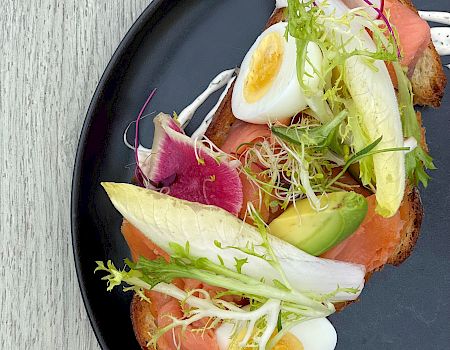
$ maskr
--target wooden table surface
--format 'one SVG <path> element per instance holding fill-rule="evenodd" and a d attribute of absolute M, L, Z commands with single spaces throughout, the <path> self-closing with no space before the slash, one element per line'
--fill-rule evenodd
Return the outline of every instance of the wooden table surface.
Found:
<path fill-rule="evenodd" d="M 0 349 L 99 349 L 83 305 L 75 272 L 71 243 L 70 220 L 70 199 L 72 174 L 78 138 L 89 102 L 103 71 L 116 47 L 131 25 L 151 0 L 2 0 L 0 8 L 0 268 Z"/>

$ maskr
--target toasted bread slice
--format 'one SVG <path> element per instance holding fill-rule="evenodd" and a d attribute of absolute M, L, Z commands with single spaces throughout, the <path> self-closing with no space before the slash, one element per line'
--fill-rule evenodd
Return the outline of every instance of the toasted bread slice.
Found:
<path fill-rule="evenodd" d="M 404 262 L 411 254 L 415 246 L 419 236 L 423 217 L 423 207 L 419 191 L 415 186 L 407 188 L 403 202 L 408 204 L 402 209 L 406 212 L 401 216 L 407 218 L 404 226 L 401 232 L 401 240 L 395 251 L 390 257 L 386 263 L 397 266 Z"/>

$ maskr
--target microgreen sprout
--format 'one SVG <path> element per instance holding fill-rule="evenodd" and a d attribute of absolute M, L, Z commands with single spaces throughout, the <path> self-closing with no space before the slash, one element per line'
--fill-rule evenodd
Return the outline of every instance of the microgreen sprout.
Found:
<path fill-rule="evenodd" d="M 337 165 L 332 161 L 328 147 L 339 123 L 346 117 L 344 112 L 325 125 L 321 125 L 313 119 L 305 115 L 300 122 L 292 124 L 288 127 L 274 125 L 271 129 L 273 133 L 272 138 L 258 142 L 247 148 L 239 157 L 242 164 L 241 170 L 249 180 L 266 197 L 265 206 L 275 208 L 277 201 L 283 210 L 293 201 L 307 197 L 313 207 L 318 210 L 323 209 L 318 194 L 325 192 L 326 180 Z"/>
<path fill-rule="evenodd" d="M 307 198 L 316 210 L 326 209 L 321 202 L 321 197 L 328 192 L 340 191 L 352 188 L 348 185 L 339 181 L 354 163 L 369 164 L 372 156 L 380 153 L 408 151 L 410 147 L 376 149 L 382 137 L 357 151 L 353 148 L 348 146 L 342 146 L 343 159 L 337 156 L 332 149 L 333 145 L 342 142 L 344 133 L 339 130 L 347 118 L 347 111 L 343 111 L 333 119 L 322 125 L 305 115 L 299 123 L 292 124 L 288 127 L 275 125 L 271 127 L 273 134 L 271 139 L 266 139 L 247 147 L 240 157 L 242 164 L 241 169 L 253 185 L 269 200 L 264 201 L 268 208 L 280 206 L 284 209 L 296 200 Z M 254 216 L 255 209 L 252 205 L 247 211 L 255 223 Z M 333 169 L 338 169 L 338 174 L 333 176 Z M 367 185 L 370 189 L 372 185 L 370 180 Z M 257 163 L 258 167 L 252 166 Z"/>

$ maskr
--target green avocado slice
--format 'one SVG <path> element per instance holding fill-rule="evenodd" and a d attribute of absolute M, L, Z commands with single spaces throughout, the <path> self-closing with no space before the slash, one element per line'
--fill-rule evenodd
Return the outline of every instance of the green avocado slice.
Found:
<path fill-rule="evenodd" d="M 312 255 L 318 256 L 340 243 L 349 236 L 356 231 L 366 216 L 368 209 L 367 199 L 363 196 L 354 192 L 336 192 L 329 193 L 321 200 L 325 209 L 317 211 L 312 207 L 307 199 L 300 200 L 293 204 L 269 225 L 270 233 L 290 243 L 300 249 Z"/>

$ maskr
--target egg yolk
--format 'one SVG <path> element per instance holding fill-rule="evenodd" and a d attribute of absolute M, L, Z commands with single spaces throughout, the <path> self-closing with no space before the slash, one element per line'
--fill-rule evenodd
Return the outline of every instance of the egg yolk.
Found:
<path fill-rule="evenodd" d="M 299 339 L 292 334 L 288 332 L 282 337 L 272 349 L 273 350 L 304 350 L 303 345 Z M 242 330 L 236 338 L 232 342 L 228 348 L 228 350 L 236 350 L 243 349 L 239 345 L 245 335 L 245 330 Z M 253 350 L 253 347 L 246 347 L 242 350 Z M 273 336 L 276 334 L 274 332 Z"/>
<path fill-rule="evenodd" d="M 243 94 L 247 103 L 253 103 L 258 101 L 265 95 L 272 85 L 281 67 L 284 53 L 284 45 L 283 40 L 286 40 L 277 32 L 271 32 L 263 38 L 255 50 L 251 59 L 250 68 L 245 81 Z"/>
<path fill-rule="evenodd" d="M 299 339 L 290 333 L 285 334 L 280 340 L 273 348 L 273 350 L 304 350 L 303 344 L 298 340 Z"/>

